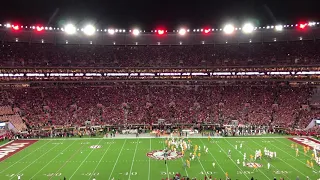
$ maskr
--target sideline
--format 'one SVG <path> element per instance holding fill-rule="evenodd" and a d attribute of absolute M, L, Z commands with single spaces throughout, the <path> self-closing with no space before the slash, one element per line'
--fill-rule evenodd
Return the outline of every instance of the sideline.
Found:
<path fill-rule="evenodd" d="M 40 140 L 38 141 L 44 140 L 48 140 L 52 141 L 57 140 L 97 140 L 105 139 L 103 140 L 123 139 L 125 140 L 126 139 L 161 139 L 170 138 L 166 136 L 156 137 L 135 137 L 129 136 L 127 137 L 122 137 L 104 138 L 106 137 L 100 138 L 52 138 L 34 139 L 25 139 L 28 140 Z M 240 139 L 249 139 L 247 138 L 254 139 L 280 139 L 285 138 L 304 137 L 309 137 L 307 136 L 271 136 L 273 137 L 265 136 L 267 137 L 260 136 L 249 136 L 241 137 L 243 136 L 228 137 L 216 136 L 212 137 L 211 135 L 211 139 L 235 139 L 233 138 Z M 186 137 L 182 136 L 180 137 L 191 139 L 206 139 L 209 137 L 205 136 L 197 136 L 189 137 L 191 136 Z M 179 136 L 175 136 L 174 138 L 179 138 Z M 21 140 L 23 140 L 22 138 Z"/>

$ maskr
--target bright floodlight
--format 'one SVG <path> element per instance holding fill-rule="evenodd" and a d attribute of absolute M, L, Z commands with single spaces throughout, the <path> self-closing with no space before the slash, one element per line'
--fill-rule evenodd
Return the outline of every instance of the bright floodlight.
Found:
<path fill-rule="evenodd" d="M 112 35 L 115 33 L 114 29 L 108 29 L 108 33 Z"/>
<path fill-rule="evenodd" d="M 276 25 L 275 28 L 276 31 L 282 31 L 283 30 L 283 26 L 281 25 Z"/>
<path fill-rule="evenodd" d="M 140 31 L 138 29 L 134 29 L 132 32 L 134 36 L 135 35 L 136 36 L 140 34 Z"/>
<path fill-rule="evenodd" d="M 242 29 L 244 33 L 249 33 L 253 32 L 254 28 L 254 26 L 250 23 L 248 23 L 244 25 Z"/>
<path fill-rule="evenodd" d="M 74 34 L 76 31 L 76 27 L 74 25 L 70 24 L 69 24 L 65 26 L 65 32 L 68 34 Z"/>
<path fill-rule="evenodd" d="M 84 28 L 84 32 L 87 36 L 88 34 L 89 36 L 94 34 L 96 30 L 94 26 L 90 25 L 88 25 Z"/>
<path fill-rule="evenodd" d="M 226 34 L 232 34 L 234 31 L 234 26 L 230 24 L 229 24 L 225 26 L 223 30 Z"/>
<path fill-rule="evenodd" d="M 185 31 L 187 30 L 183 28 L 179 30 L 179 34 L 181 35 L 185 35 L 187 31 Z"/>

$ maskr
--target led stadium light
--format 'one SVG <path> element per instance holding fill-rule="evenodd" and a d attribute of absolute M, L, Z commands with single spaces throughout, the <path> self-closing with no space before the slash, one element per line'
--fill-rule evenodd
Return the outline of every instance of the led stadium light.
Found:
<path fill-rule="evenodd" d="M 210 32 L 210 29 L 204 29 L 204 33 L 207 34 Z"/>
<path fill-rule="evenodd" d="M 300 24 L 299 27 L 300 29 L 304 29 L 307 25 L 308 24 Z"/>
<path fill-rule="evenodd" d="M 40 32 L 45 28 L 37 26 L 36 30 L 39 32 Z"/>
<path fill-rule="evenodd" d="M 159 35 L 163 35 L 165 32 L 165 30 L 161 29 L 159 30 L 157 30 L 157 34 Z"/>
<path fill-rule="evenodd" d="M 115 31 L 114 29 L 108 29 L 108 33 L 112 35 L 116 32 Z"/>
<path fill-rule="evenodd" d="M 84 29 L 84 33 L 89 36 L 93 35 L 94 34 L 96 30 L 94 26 L 90 25 L 87 25 Z"/>
<path fill-rule="evenodd" d="M 281 25 L 276 25 L 275 28 L 276 31 L 282 31 L 283 30 L 283 26 Z"/>
<path fill-rule="evenodd" d="M 187 31 L 185 30 L 187 29 L 182 28 L 179 30 L 179 34 L 183 36 L 184 35 L 185 35 Z"/>
<path fill-rule="evenodd" d="M 12 28 L 15 30 L 19 30 L 20 29 L 18 25 L 12 25 Z"/>
<path fill-rule="evenodd" d="M 254 28 L 254 26 L 250 23 L 246 23 L 243 27 L 242 29 L 244 33 L 249 33 L 253 32 Z"/>
<path fill-rule="evenodd" d="M 66 33 L 72 35 L 70 34 L 74 34 L 76 31 L 76 27 L 74 26 L 75 25 L 69 24 L 64 27 L 66 28 L 64 28 Z"/>
<path fill-rule="evenodd" d="M 316 24 L 316 22 L 310 22 L 309 21 L 308 26 L 315 26 Z"/>
<path fill-rule="evenodd" d="M 136 36 L 140 34 L 140 31 L 138 29 L 134 29 L 132 32 L 132 34 Z"/>
<path fill-rule="evenodd" d="M 223 30 L 226 34 L 232 34 L 233 33 L 235 28 L 234 27 L 233 25 L 229 24 L 225 26 Z"/>

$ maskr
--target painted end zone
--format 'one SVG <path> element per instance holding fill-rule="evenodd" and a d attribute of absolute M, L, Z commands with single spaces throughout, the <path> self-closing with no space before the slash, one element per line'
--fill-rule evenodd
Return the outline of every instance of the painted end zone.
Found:
<path fill-rule="evenodd" d="M 0 162 L 19 152 L 24 149 L 33 144 L 38 141 L 36 140 L 16 140 L 11 142 L 10 142 L 2 146 L 0 146 Z"/>
<path fill-rule="evenodd" d="M 307 137 L 297 137 L 293 138 L 287 138 L 290 140 L 294 142 L 304 146 L 309 146 L 312 150 L 314 147 L 318 147 L 320 145 L 320 141 L 318 141 L 314 139 Z"/>

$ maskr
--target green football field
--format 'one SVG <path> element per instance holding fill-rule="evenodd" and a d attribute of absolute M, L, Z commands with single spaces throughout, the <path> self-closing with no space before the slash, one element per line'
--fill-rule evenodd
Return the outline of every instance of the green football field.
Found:
<path fill-rule="evenodd" d="M 305 163 L 311 159 L 311 152 L 304 156 L 302 146 L 299 144 L 300 156 L 296 157 L 295 151 L 291 147 L 292 142 L 284 137 L 247 137 L 245 138 L 211 138 L 210 142 L 207 138 L 195 138 L 190 139 L 193 145 L 201 146 L 201 157 L 191 162 L 191 168 L 185 168 L 183 163 L 187 157 L 180 158 L 168 161 L 166 165 L 163 160 L 158 160 L 147 157 L 147 153 L 152 151 L 164 149 L 164 138 L 152 138 L 104 139 L 67 139 L 41 140 L 5 160 L 0 163 L 0 179 L 3 180 L 17 179 L 17 175 L 21 175 L 23 180 L 27 179 L 40 180 L 49 179 L 58 180 L 63 178 L 77 180 L 91 180 L 95 177 L 98 180 L 110 180 L 114 178 L 116 180 L 159 180 L 173 177 L 178 172 L 183 176 L 185 175 L 192 178 L 203 179 L 205 175 L 225 179 L 226 171 L 232 179 L 244 180 L 253 177 L 259 180 L 273 179 L 273 177 L 289 179 L 295 180 L 297 176 L 305 180 L 307 175 L 313 180 L 320 178 L 320 168 L 314 161 L 314 169 L 308 168 Z M 262 149 L 262 153 L 265 147 L 271 151 L 277 152 L 277 157 L 271 160 L 265 157 L 255 162 L 263 166 L 255 170 L 242 164 L 243 156 L 246 152 L 248 159 L 250 154 L 254 155 L 255 150 Z M 226 156 L 230 148 L 232 155 L 231 160 Z M 203 146 L 209 147 L 209 152 L 205 153 L 203 150 Z M 271 169 L 267 169 L 267 162 L 271 163 Z M 241 163 L 237 164 L 236 159 L 239 159 Z M 242 149 L 239 148 L 241 142 L 243 145 Z M 234 148 L 238 145 L 238 151 Z M 216 166 L 211 165 L 214 161 Z"/>

